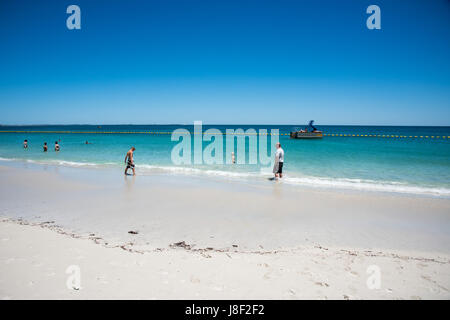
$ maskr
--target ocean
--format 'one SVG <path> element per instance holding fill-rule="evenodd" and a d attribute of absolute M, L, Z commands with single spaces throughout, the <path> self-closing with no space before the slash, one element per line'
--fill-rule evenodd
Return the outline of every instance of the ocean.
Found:
<path fill-rule="evenodd" d="M 284 176 L 283 183 L 294 186 L 304 186 L 427 195 L 450 198 L 450 127 L 364 126 L 315 126 L 326 134 L 323 139 L 311 140 L 300 140 L 292 139 L 287 135 L 294 127 L 289 125 L 203 125 L 203 131 L 214 127 L 224 133 L 228 129 L 268 129 L 278 129 L 281 135 L 279 139 L 285 152 Z M 64 166 L 111 167 L 117 167 L 120 174 L 124 167 L 124 156 L 131 146 L 136 146 L 135 158 L 136 168 L 139 175 L 150 175 L 157 172 L 161 173 L 212 176 L 228 179 L 265 182 L 272 174 L 272 164 L 190 164 L 178 165 L 173 163 L 171 154 L 178 141 L 172 141 L 170 132 L 183 127 L 193 133 L 193 125 L 59 125 L 57 126 L 0 126 L 0 161 L 23 161 Z M 54 141 L 60 141 L 61 152 L 53 152 Z M 42 146 L 45 141 L 49 144 L 49 152 L 43 153 Z M 26 138 L 30 146 L 25 151 L 22 145 Z M 211 142 L 203 141 L 203 149 Z M 247 140 L 246 155 L 247 161 L 249 149 Z M 268 146 L 271 142 L 270 137 L 266 137 Z M 223 149 L 224 156 L 231 151 Z M 223 143 L 225 149 L 225 137 Z"/>

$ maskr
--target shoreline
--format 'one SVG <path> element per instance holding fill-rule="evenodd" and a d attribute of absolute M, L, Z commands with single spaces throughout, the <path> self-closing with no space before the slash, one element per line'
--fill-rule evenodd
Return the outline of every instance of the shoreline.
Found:
<path fill-rule="evenodd" d="M 294 188 L 305 189 L 313 189 L 333 192 L 368 193 L 387 195 L 450 199 L 450 189 L 436 186 L 422 186 L 390 181 L 382 181 L 346 178 L 321 177 L 307 176 L 288 175 L 285 174 L 282 182 Z M 209 180 L 234 181 L 240 183 L 249 184 L 255 186 L 266 184 L 268 179 L 273 176 L 272 171 L 272 165 L 260 171 L 226 171 L 219 169 L 202 169 L 190 167 L 163 165 L 136 164 L 136 169 L 139 176 L 165 175 L 195 178 Z M 39 166 L 44 166 L 68 168 L 80 168 L 98 170 L 111 170 L 123 169 L 123 164 L 113 163 L 100 163 L 78 162 L 52 159 L 47 161 L 15 158 L 0 158 L 0 165 L 16 167 Z"/>

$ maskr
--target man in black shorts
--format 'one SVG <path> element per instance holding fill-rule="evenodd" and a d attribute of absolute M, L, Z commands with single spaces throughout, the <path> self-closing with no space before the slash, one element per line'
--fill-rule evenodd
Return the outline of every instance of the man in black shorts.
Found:
<path fill-rule="evenodd" d="M 133 172 L 133 176 L 135 176 L 135 166 L 133 156 L 134 150 L 135 152 L 135 147 L 132 147 L 127 153 L 125 158 L 125 162 L 127 165 L 124 174 L 127 175 L 127 170 L 131 168 Z"/>
<path fill-rule="evenodd" d="M 281 147 L 281 144 L 277 142 L 276 147 L 277 149 L 275 155 L 275 164 L 279 163 L 278 164 L 278 168 L 275 173 L 275 178 L 282 178 L 282 172 L 284 161 L 284 151 Z"/>

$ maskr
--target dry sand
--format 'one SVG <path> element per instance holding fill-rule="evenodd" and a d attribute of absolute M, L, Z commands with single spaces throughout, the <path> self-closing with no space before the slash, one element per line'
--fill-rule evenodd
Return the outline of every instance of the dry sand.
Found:
<path fill-rule="evenodd" d="M 171 249 L 141 254 L 128 252 L 120 248 L 105 248 L 86 239 L 75 239 L 44 228 L 7 222 L 1 222 L 0 227 L 1 240 L 0 255 L 0 298 L 5 299 L 204 299 L 442 299 L 449 299 L 450 260 L 448 256 L 420 257 L 405 253 L 354 251 L 331 248 L 307 247 L 271 253 L 245 253 L 205 251 L 195 252 L 184 249 Z M 67 283 L 70 276 L 66 271 L 72 264 L 80 268 L 80 290 L 68 288 Z M 381 276 L 379 288 L 369 289 L 367 282 L 373 274 L 367 272 L 368 266 L 378 266 Z"/>

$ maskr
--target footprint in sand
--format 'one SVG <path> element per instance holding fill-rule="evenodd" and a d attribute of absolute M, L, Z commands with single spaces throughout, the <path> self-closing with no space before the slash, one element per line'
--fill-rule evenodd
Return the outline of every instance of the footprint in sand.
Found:
<path fill-rule="evenodd" d="M 266 268 L 270 266 L 266 263 L 258 263 L 257 266 L 263 267 L 267 267 Z"/>
<path fill-rule="evenodd" d="M 329 284 L 325 282 L 315 282 L 315 285 L 324 286 L 325 287 L 329 287 Z"/>
<path fill-rule="evenodd" d="M 359 275 L 359 273 L 355 271 L 349 271 L 350 275 L 355 276 L 353 277 L 358 277 Z"/>

